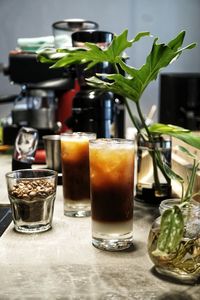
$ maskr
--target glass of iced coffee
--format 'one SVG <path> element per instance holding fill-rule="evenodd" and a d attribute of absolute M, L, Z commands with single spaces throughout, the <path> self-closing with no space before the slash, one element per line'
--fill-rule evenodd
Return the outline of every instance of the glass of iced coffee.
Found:
<path fill-rule="evenodd" d="M 92 233 L 92 242 L 94 246 L 100 249 L 112 251 L 124 250 L 132 246 L 133 209 L 134 172 L 134 162 L 135 144 L 133 140 L 117 139 L 98 139 L 90 141 L 89 146 L 90 170 L 91 196 Z"/>
<path fill-rule="evenodd" d="M 90 216 L 91 212 L 90 189 L 89 162 L 89 140 L 96 139 L 96 133 L 75 132 L 73 133 L 65 133 L 61 134 L 61 161 L 62 167 L 63 185 L 64 207 L 64 215 L 72 217 L 83 217 Z"/>

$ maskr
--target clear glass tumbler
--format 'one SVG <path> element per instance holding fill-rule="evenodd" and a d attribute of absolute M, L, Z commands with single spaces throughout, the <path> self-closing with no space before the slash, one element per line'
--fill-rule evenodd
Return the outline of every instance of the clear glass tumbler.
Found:
<path fill-rule="evenodd" d="M 61 158 L 63 181 L 64 210 L 64 215 L 72 217 L 85 217 L 91 214 L 90 187 L 89 164 L 89 141 L 96 138 L 96 133 L 73 132 L 75 133 L 65 133 L 61 134 Z"/>
<path fill-rule="evenodd" d="M 134 176 L 134 163 L 135 145 L 134 141 L 122 139 L 116 139 L 98 139 L 90 141 L 89 146 L 90 168 L 91 196 L 92 228 L 92 242 L 94 246 L 100 249 L 112 251 L 124 250 L 132 245 L 133 231 L 132 233 L 133 223 L 133 198 Z"/>
<path fill-rule="evenodd" d="M 15 230 L 19 232 L 26 233 L 36 233 L 46 231 L 52 227 L 52 222 L 54 206 L 54 202 L 56 194 L 57 180 L 57 172 L 52 170 L 38 169 L 24 169 L 10 172 L 6 174 L 7 186 L 8 192 L 8 196 L 11 204 L 12 214 L 14 225 Z"/>

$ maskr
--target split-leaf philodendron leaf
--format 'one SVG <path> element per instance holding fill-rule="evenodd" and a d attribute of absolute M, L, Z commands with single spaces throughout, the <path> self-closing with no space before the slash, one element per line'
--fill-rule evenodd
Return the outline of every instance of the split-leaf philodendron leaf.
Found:
<path fill-rule="evenodd" d="M 140 69 L 128 66 L 123 59 L 123 54 L 126 49 L 133 46 L 134 43 L 139 41 L 143 37 L 150 36 L 150 32 L 141 32 L 136 35 L 136 37 L 129 41 L 127 40 L 128 30 L 126 30 L 119 35 L 115 35 L 110 45 L 105 49 L 101 49 L 98 45 L 90 43 L 85 43 L 86 49 L 66 49 L 56 50 L 61 56 L 57 56 L 53 53 L 43 51 L 38 54 L 38 59 L 42 62 L 48 62 L 53 64 L 53 68 L 67 67 L 73 64 L 80 63 L 87 64 L 87 68 L 90 68 L 99 63 L 107 61 L 112 64 L 120 66 L 125 71 L 128 76 L 124 76 L 121 74 L 110 74 L 112 75 L 105 74 L 105 76 L 113 82 L 106 82 L 98 78 L 94 77 L 88 79 L 88 84 L 97 87 L 108 90 L 128 98 L 137 103 L 140 99 L 142 94 L 151 81 L 156 79 L 161 69 L 167 66 L 173 61 L 179 57 L 184 50 L 195 48 L 195 42 L 185 47 L 181 48 L 185 35 L 185 31 L 180 32 L 178 35 L 167 44 L 162 43 L 158 44 L 158 38 L 155 38 L 150 53 L 147 57 L 146 62 Z"/>
<path fill-rule="evenodd" d="M 107 89 L 128 98 L 133 101 L 137 103 L 140 99 L 144 91 L 151 81 L 155 80 L 162 68 L 166 67 L 173 61 L 179 57 L 184 50 L 188 49 L 192 49 L 196 45 L 194 43 L 180 49 L 184 41 L 185 31 L 180 32 L 176 38 L 172 40 L 167 44 L 161 43 L 160 45 L 158 42 L 158 38 L 154 39 L 153 45 L 150 53 L 146 59 L 146 63 L 139 69 L 132 67 L 128 66 L 119 55 L 115 57 L 115 63 L 119 65 L 125 71 L 128 76 L 124 76 L 120 74 L 107 75 L 108 80 L 109 79 L 113 81 L 109 83 L 93 77 L 88 80 L 89 84 L 98 87 Z"/>
<path fill-rule="evenodd" d="M 153 134 L 158 135 L 165 134 L 176 138 L 198 149 L 200 149 L 200 137 L 197 135 L 193 134 L 190 130 L 177 126 L 168 124 L 154 123 L 149 127 L 149 131 Z"/>
<path fill-rule="evenodd" d="M 86 42 L 85 45 L 87 47 L 86 49 L 80 48 L 65 49 L 61 49 L 53 50 L 49 49 L 38 52 L 38 59 L 42 62 L 50 62 L 53 64 L 52 68 L 68 67 L 73 64 L 80 63 L 87 63 L 87 68 L 90 68 L 95 65 L 99 63 L 107 61 L 113 64 L 116 63 L 116 58 L 122 56 L 124 51 L 128 48 L 132 46 L 132 44 L 138 41 L 144 36 L 148 36 L 151 34 L 148 32 L 142 32 L 137 34 L 135 38 L 129 41 L 127 40 L 128 30 L 126 30 L 119 35 L 115 35 L 113 39 L 111 44 L 106 49 L 102 49 L 102 48 L 95 44 Z M 56 57 L 55 53 L 59 53 L 59 57 Z"/>

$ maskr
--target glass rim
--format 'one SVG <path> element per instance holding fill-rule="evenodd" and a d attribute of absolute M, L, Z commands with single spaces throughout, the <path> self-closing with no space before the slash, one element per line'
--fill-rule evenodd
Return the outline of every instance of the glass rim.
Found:
<path fill-rule="evenodd" d="M 181 203 L 181 199 L 179 198 L 169 198 L 171 199 L 166 199 L 161 202 L 159 208 L 159 210 L 161 214 L 166 210 L 173 207 L 175 205 L 177 205 Z M 200 203 L 194 199 L 191 200 L 191 205 L 192 209 L 194 209 L 196 211 L 200 211 Z M 183 207 L 183 210 L 185 210 L 189 207 L 185 206 L 187 207 Z"/>
<path fill-rule="evenodd" d="M 72 132 L 70 133 L 61 133 L 60 138 L 61 141 L 65 140 L 65 138 L 73 139 L 86 138 L 90 140 L 90 138 L 96 139 L 96 133 L 92 132 Z"/>
<path fill-rule="evenodd" d="M 57 171 L 49 169 L 18 169 L 20 170 L 11 171 L 6 173 L 5 176 L 8 179 L 22 179 L 31 180 L 46 179 L 54 177 L 56 177 L 58 173 Z M 47 173 L 43 176 L 34 176 L 36 177 L 31 176 L 25 177 L 26 176 L 20 176 L 20 172 L 23 175 L 23 173 L 36 173 L 38 172 L 38 175 L 40 174 L 39 173 Z M 18 176 L 16 175 L 19 174 Z"/>
<path fill-rule="evenodd" d="M 60 135 L 53 134 L 51 135 L 46 135 L 42 136 L 42 139 L 45 140 L 56 140 L 54 141 L 60 140 Z"/>
<path fill-rule="evenodd" d="M 160 151 L 161 152 L 166 152 L 172 150 L 172 146 L 168 147 L 164 147 L 158 146 L 158 147 L 156 146 L 155 148 L 151 147 L 153 148 L 146 146 L 140 146 L 139 144 L 138 149 L 139 150 L 145 150 L 151 152 L 152 152 L 156 150 Z"/>
<path fill-rule="evenodd" d="M 60 136 L 66 136 L 70 135 L 68 136 L 77 135 L 96 135 L 96 133 L 94 132 L 89 132 L 85 131 L 81 132 L 82 131 L 78 131 L 76 132 L 65 132 L 60 134 Z"/>
<path fill-rule="evenodd" d="M 135 142 L 135 140 L 128 139 L 122 138 L 97 138 L 97 139 L 89 141 L 89 143 L 94 144 L 113 144 L 111 143 L 116 144 L 134 144 Z"/>

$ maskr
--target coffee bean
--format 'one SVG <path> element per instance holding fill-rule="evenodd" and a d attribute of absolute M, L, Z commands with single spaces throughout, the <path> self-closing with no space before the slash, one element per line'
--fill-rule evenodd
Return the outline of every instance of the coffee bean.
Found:
<path fill-rule="evenodd" d="M 11 190 L 9 192 L 12 196 L 17 198 L 29 200 L 33 200 L 33 198 L 45 198 L 54 193 L 55 193 L 55 187 L 53 183 L 46 180 L 40 179 L 41 180 L 36 179 L 38 180 L 21 180 L 13 186 Z"/>
<path fill-rule="evenodd" d="M 30 197 L 32 197 L 36 196 L 37 192 L 36 194 L 36 191 L 31 191 L 29 194 Z"/>

